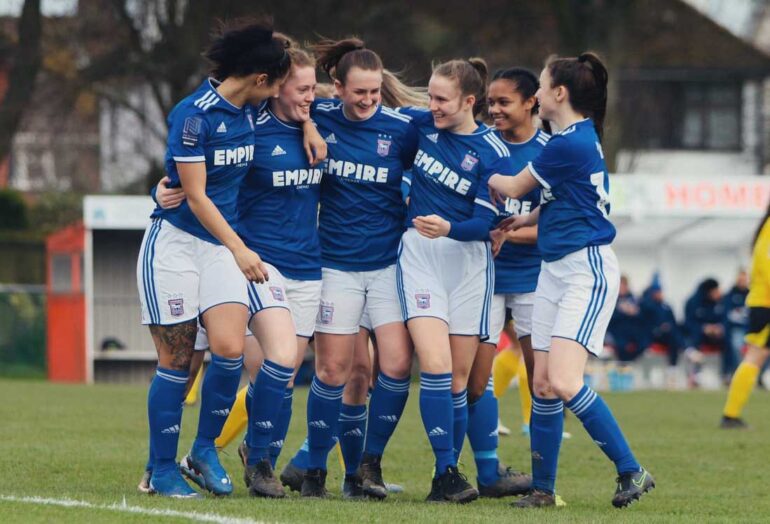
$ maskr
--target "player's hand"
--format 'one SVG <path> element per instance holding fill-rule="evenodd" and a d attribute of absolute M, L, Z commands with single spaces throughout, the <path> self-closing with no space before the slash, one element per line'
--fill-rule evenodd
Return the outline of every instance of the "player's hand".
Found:
<path fill-rule="evenodd" d="M 504 205 L 507 201 L 507 197 L 498 191 L 494 186 L 498 178 L 502 178 L 503 175 L 495 174 L 490 177 L 488 184 L 488 189 L 491 200 L 493 204 L 500 204 Z"/>
<path fill-rule="evenodd" d="M 324 161 L 327 157 L 327 145 L 325 141 L 318 132 L 305 132 L 303 136 L 303 146 L 309 162 L 313 167 Z"/>
<path fill-rule="evenodd" d="M 164 176 L 158 183 L 156 189 L 156 199 L 161 208 L 166 209 L 172 209 L 178 207 L 185 200 L 186 196 L 182 188 L 175 188 L 171 189 L 166 186 L 171 181 L 168 176 Z"/>
<path fill-rule="evenodd" d="M 490 232 L 491 244 L 491 249 L 493 257 L 496 257 L 499 253 L 505 241 L 505 232 L 499 229 L 495 229 Z"/>
<path fill-rule="evenodd" d="M 234 257 L 239 267 L 249 281 L 263 283 L 269 280 L 268 270 L 258 254 L 244 246 L 244 247 L 233 252 Z"/>
<path fill-rule="evenodd" d="M 446 220 L 437 215 L 424 216 L 418 216 L 413 219 L 413 223 L 418 232 L 425 237 L 433 239 L 445 236 L 448 234 L 451 228 L 451 224 Z"/>
<path fill-rule="evenodd" d="M 514 215 L 504 219 L 498 224 L 497 229 L 504 231 L 515 231 L 523 227 L 529 226 L 529 215 Z"/>

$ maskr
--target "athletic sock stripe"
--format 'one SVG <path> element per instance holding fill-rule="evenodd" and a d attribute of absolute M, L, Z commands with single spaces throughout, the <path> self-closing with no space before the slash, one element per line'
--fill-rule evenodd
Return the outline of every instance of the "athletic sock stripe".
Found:
<path fill-rule="evenodd" d="M 166 373 L 156 369 L 156 376 L 162 379 L 172 382 L 180 384 L 186 384 L 188 377 L 186 376 L 178 376 Z"/>
<path fill-rule="evenodd" d="M 336 400 L 342 398 L 344 386 L 327 386 L 322 383 L 314 377 L 313 381 L 311 385 L 311 391 L 317 395 L 323 398 L 330 400 Z"/>
<path fill-rule="evenodd" d="M 582 398 L 578 399 L 573 405 L 566 406 L 577 416 L 583 413 L 595 400 L 597 396 L 596 392 L 589 388 L 586 391 Z"/>
<path fill-rule="evenodd" d="M 291 369 L 280 367 L 268 361 L 264 361 L 261 370 L 263 372 L 279 381 L 286 381 L 290 380 L 293 374 L 293 369 Z"/>
<path fill-rule="evenodd" d="M 383 380 L 381 374 L 378 378 L 377 385 L 382 388 L 390 391 L 397 392 L 406 392 L 409 390 L 410 384 L 408 381 L 404 383 L 395 383 Z"/>

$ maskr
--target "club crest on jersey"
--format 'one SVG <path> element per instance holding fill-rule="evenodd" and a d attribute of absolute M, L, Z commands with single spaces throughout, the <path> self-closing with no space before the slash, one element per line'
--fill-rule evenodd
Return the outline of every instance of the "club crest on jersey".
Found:
<path fill-rule="evenodd" d="M 382 157 L 386 157 L 389 153 L 392 141 L 384 139 L 377 139 L 377 154 Z"/>
<path fill-rule="evenodd" d="M 415 293 L 416 304 L 417 309 L 429 309 L 431 305 L 430 302 L 430 293 Z"/>
<path fill-rule="evenodd" d="M 184 314 L 183 299 L 180 298 L 176 299 L 172 299 L 168 301 L 171 316 L 176 317 L 182 316 Z"/>
<path fill-rule="evenodd" d="M 319 308 L 319 316 L 321 324 L 328 325 L 332 323 L 333 319 L 334 307 L 331 305 L 325 305 L 321 304 Z"/>
<path fill-rule="evenodd" d="M 274 286 L 270 286 L 270 290 L 274 299 L 277 301 L 281 301 L 281 302 L 285 301 L 283 288 Z"/>
<path fill-rule="evenodd" d="M 461 168 L 466 171 L 472 171 L 478 162 L 478 158 L 475 157 L 470 154 L 466 154 L 461 164 Z"/>

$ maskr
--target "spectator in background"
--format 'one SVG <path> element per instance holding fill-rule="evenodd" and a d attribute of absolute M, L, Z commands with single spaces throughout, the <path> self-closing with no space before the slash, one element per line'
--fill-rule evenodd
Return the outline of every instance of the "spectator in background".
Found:
<path fill-rule="evenodd" d="M 634 296 L 629 287 L 627 275 L 621 275 L 620 280 L 618 300 L 608 327 L 608 342 L 613 346 L 617 359 L 622 362 L 629 362 L 639 357 L 646 347 L 642 342 L 643 335 L 640 320 L 640 308 L 638 299 Z"/>
<path fill-rule="evenodd" d="M 748 294 L 748 274 L 745 269 L 740 269 L 733 287 L 724 296 L 722 300 L 724 311 L 724 321 L 726 348 L 723 354 L 723 367 L 726 378 L 732 376 L 741 358 L 740 353 L 748 327 L 748 309 L 746 305 L 746 298 Z"/>
<path fill-rule="evenodd" d="M 669 368 L 667 372 L 667 377 L 673 377 L 680 353 L 684 346 L 684 339 L 680 328 L 676 321 L 672 308 L 665 300 L 657 273 L 648 288 L 644 291 L 640 303 L 640 318 L 641 330 L 648 338 L 639 342 L 644 346 L 655 344 L 665 347 L 667 351 Z"/>
<path fill-rule="evenodd" d="M 724 321 L 724 307 L 721 300 L 722 296 L 718 281 L 712 278 L 707 278 L 700 283 L 692 296 L 687 300 L 685 308 L 685 327 L 688 343 L 687 356 L 696 365 L 690 378 L 692 386 L 698 386 L 698 375 L 702 356 L 700 349 L 704 347 L 710 347 L 718 351 L 723 355 L 726 349 L 726 345 Z M 722 373 L 724 378 L 726 372 L 723 359 Z"/>

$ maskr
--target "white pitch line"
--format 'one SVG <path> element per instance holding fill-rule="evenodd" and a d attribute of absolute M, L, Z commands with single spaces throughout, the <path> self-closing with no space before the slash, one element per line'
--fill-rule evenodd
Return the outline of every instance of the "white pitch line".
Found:
<path fill-rule="evenodd" d="M 202 513 L 194 511 L 180 511 L 164 509 L 147 508 L 139 506 L 130 506 L 126 504 L 125 497 L 122 504 L 96 504 L 84 501 L 63 498 L 59 499 L 36 497 L 20 497 L 8 495 L 0 495 L 0 501 L 4 501 L 40 505 L 84 508 L 138 514 L 161 517 L 172 517 L 183 518 L 199 522 L 209 522 L 219 524 L 264 524 L 259 521 L 249 519 L 230 517 L 209 513 Z"/>

